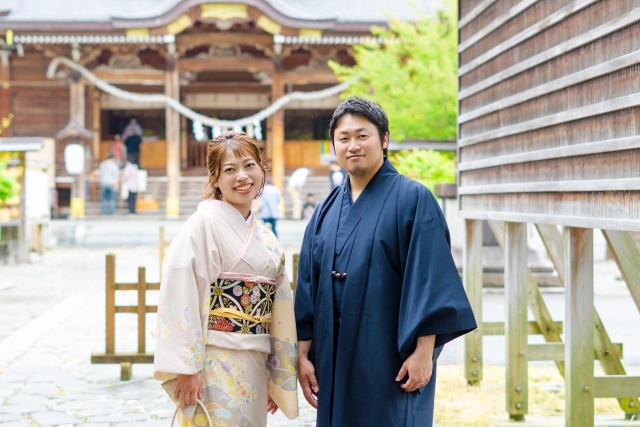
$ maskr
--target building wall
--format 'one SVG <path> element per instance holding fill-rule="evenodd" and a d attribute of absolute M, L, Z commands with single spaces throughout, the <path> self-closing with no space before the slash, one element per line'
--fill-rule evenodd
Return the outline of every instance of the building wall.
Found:
<path fill-rule="evenodd" d="M 640 44 L 640 0 L 621 1 L 610 0 L 576 3 L 569 0 L 545 0 L 527 3 L 515 0 L 497 0 L 489 5 L 475 0 L 460 0 L 459 87 L 459 206 L 464 217 L 471 218 L 488 218 L 602 228 L 640 229 L 640 141 Z"/>

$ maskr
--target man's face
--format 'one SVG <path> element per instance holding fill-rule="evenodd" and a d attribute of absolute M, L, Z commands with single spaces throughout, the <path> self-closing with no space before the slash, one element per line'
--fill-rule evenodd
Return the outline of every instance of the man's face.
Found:
<path fill-rule="evenodd" d="M 337 124 L 334 134 L 334 143 L 337 160 L 340 165 L 352 176 L 364 176 L 374 168 L 379 167 L 383 160 L 383 149 L 387 147 L 388 143 L 388 135 L 385 135 L 384 141 L 381 141 L 377 127 L 365 118 L 361 116 L 347 114 L 340 118 Z"/>

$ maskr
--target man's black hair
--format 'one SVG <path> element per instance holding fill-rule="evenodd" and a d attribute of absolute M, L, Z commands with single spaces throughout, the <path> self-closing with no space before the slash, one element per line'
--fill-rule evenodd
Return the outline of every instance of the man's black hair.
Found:
<path fill-rule="evenodd" d="M 363 117 L 377 127 L 381 142 L 383 143 L 385 134 L 389 133 L 389 124 L 387 116 L 384 110 L 375 102 L 359 97 L 349 97 L 338 106 L 334 112 L 329 124 L 330 137 L 333 145 L 334 143 L 334 134 L 338 123 L 341 118 L 346 115 L 355 115 Z M 383 151 L 385 158 L 387 154 L 387 149 L 384 149 Z"/>

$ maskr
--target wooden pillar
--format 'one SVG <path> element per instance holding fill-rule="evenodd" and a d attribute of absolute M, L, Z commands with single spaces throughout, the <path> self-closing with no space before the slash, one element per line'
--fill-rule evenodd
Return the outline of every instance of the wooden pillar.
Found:
<path fill-rule="evenodd" d="M 166 215 L 169 217 L 178 217 L 180 212 L 179 199 L 180 156 L 180 121 L 179 114 L 167 105 L 165 110 L 166 124 L 166 140 L 167 154 L 166 171 L 168 182 L 166 205 Z M 177 64 L 177 59 L 171 58 L 167 60 L 167 69 L 165 73 L 165 95 L 179 101 L 179 82 Z"/>
<path fill-rule="evenodd" d="M 181 169 L 186 170 L 188 166 L 188 138 L 187 121 L 187 117 L 180 115 L 180 130 L 181 128 L 180 135 L 181 135 L 180 140 L 181 164 Z"/>
<path fill-rule="evenodd" d="M 465 377 L 469 385 L 478 385 L 482 378 L 482 338 L 483 334 L 482 325 L 482 300 L 483 278 L 482 253 L 482 221 L 474 220 L 465 220 L 465 232 L 466 238 L 463 250 L 463 281 L 466 292 L 479 328 L 470 333 L 465 335 L 465 354 L 464 358 L 465 362 Z"/>
<path fill-rule="evenodd" d="M 81 79 L 81 74 L 72 72 L 71 75 L 72 80 L 70 84 L 70 119 L 78 122 L 81 126 L 85 127 L 85 86 Z M 85 214 L 86 180 L 85 172 L 86 168 L 86 162 L 82 174 L 76 177 L 74 185 L 72 189 L 71 206 L 71 215 L 75 218 L 83 218 Z M 87 151 L 90 148 L 85 145 Z"/>
<path fill-rule="evenodd" d="M 524 420 L 524 416 L 528 411 L 528 332 L 527 309 L 528 294 L 527 269 L 527 229 L 525 223 L 514 223 L 506 222 L 505 227 L 505 289 L 506 311 L 505 331 L 506 347 L 506 410 L 512 420 Z"/>
<path fill-rule="evenodd" d="M 566 427 L 594 427 L 594 310 L 593 269 L 593 230 L 569 227 L 564 229 L 565 251 L 564 261 L 565 289 L 565 376 L 566 398 Z"/>
<path fill-rule="evenodd" d="M 284 178 L 285 174 L 284 155 L 284 109 L 280 109 L 271 116 L 270 138 L 271 166 L 273 182 L 281 191 L 284 191 Z M 272 103 L 284 95 L 284 71 L 281 57 L 274 59 L 274 70 L 272 78 L 271 99 Z"/>
<path fill-rule="evenodd" d="M 94 87 L 91 91 L 92 109 L 92 125 L 93 139 L 92 143 L 93 159 L 93 168 L 98 168 L 100 161 L 100 154 L 101 132 L 101 112 L 100 97 L 101 93 L 98 89 Z"/>

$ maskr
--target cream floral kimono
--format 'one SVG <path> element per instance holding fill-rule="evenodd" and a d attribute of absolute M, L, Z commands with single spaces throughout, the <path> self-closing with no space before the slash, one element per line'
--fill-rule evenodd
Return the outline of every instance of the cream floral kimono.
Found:
<path fill-rule="evenodd" d="M 154 363 L 154 378 L 164 381 L 175 378 L 177 374 L 194 374 L 203 370 L 203 401 L 216 427 L 265 427 L 267 422 L 267 397 L 271 397 L 288 418 L 293 419 L 298 415 L 297 386 L 297 342 L 291 290 L 284 266 L 285 256 L 274 235 L 254 218 L 249 227 L 241 214 L 230 205 L 219 201 L 204 201 L 199 204 L 197 212 L 188 219 L 172 242 L 164 259 L 155 336 L 157 342 Z M 205 426 L 206 418 L 194 405 L 181 412 L 179 423 L 180 427 Z"/>

